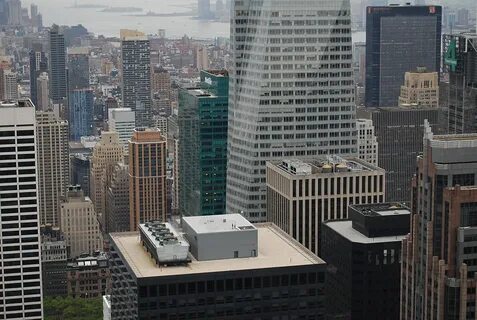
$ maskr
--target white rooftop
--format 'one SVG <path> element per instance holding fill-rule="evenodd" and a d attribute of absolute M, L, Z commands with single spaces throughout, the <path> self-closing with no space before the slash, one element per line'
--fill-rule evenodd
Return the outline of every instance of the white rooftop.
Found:
<path fill-rule="evenodd" d="M 366 244 L 381 243 L 391 242 L 398 241 L 402 241 L 406 235 L 394 236 L 377 237 L 371 238 L 364 235 L 352 227 L 352 220 L 344 220 L 340 221 L 332 221 L 324 223 L 330 228 L 350 241 L 356 243 Z"/>
<path fill-rule="evenodd" d="M 382 216 L 400 215 L 407 214 L 409 215 L 410 213 L 410 211 L 406 209 L 388 209 L 390 210 L 386 210 L 374 211 L 378 214 Z"/>
<path fill-rule="evenodd" d="M 254 225 L 252 224 L 240 214 L 225 214 L 221 215 L 197 216 L 185 217 L 181 218 L 186 221 L 189 226 L 198 234 L 202 233 L 223 232 L 234 232 L 246 230 L 256 229 Z"/>

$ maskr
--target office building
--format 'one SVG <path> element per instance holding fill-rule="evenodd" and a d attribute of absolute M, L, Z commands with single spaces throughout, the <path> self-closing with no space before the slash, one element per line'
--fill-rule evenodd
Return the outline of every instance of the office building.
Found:
<path fill-rule="evenodd" d="M 415 172 L 415 159 L 422 150 L 422 138 L 424 134 L 424 120 L 427 119 L 437 132 L 441 132 L 439 128 L 442 121 L 439 110 L 435 108 L 409 107 L 389 107 L 385 108 L 362 108 L 358 109 L 358 118 L 371 119 L 375 129 L 375 133 L 379 147 L 378 158 L 378 166 L 382 168 L 386 171 L 386 201 L 395 202 L 401 201 L 406 202 L 411 202 L 411 180 Z"/>
<path fill-rule="evenodd" d="M 108 182 L 106 193 L 106 208 L 105 208 L 107 219 L 106 228 L 105 226 L 106 232 L 122 232 L 130 230 L 129 211 L 130 211 L 129 202 L 129 167 L 127 164 L 117 163 L 112 170 L 111 176 Z"/>
<path fill-rule="evenodd" d="M 80 153 L 74 153 L 70 155 L 70 181 L 72 185 L 79 185 L 83 191 L 84 195 L 90 197 L 90 157 L 88 154 Z"/>
<path fill-rule="evenodd" d="M 396 105 L 399 98 L 401 86 L 406 72 L 414 70 L 418 67 L 426 67 L 429 72 L 439 72 L 440 68 L 442 10 L 441 6 L 429 6 L 394 5 L 388 6 L 368 7 L 366 27 L 366 82 L 365 105 L 369 107 L 391 107 Z"/>
<path fill-rule="evenodd" d="M 346 155 L 357 154 L 356 138 L 350 6 L 349 1 L 326 0 L 313 2 L 301 0 L 292 1 L 278 0 L 265 0 L 261 2 L 247 0 L 232 2 L 231 45 L 233 49 L 230 66 L 228 150 L 226 213 L 242 213 L 252 221 L 266 221 L 266 161 L 288 158 L 304 159 L 329 154 Z M 340 34 L 329 33 L 329 29 L 340 29 Z M 267 50 L 255 44 L 258 43 L 267 43 Z"/>
<path fill-rule="evenodd" d="M 412 204 L 411 231 L 402 244 L 401 315 L 401 319 L 467 319 L 475 317 L 475 296 L 472 288 L 475 288 L 475 267 L 472 259 L 475 254 L 475 206 L 477 193 L 475 189 L 477 173 L 477 134 L 461 135 L 434 135 L 431 128 L 426 124 L 423 142 L 423 154 L 418 157 L 416 173 L 412 186 L 413 198 Z"/>
<path fill-rule="evenodd" d="M 209 60 L 207 48 L 204 46 L 198 46 L 196 49 L 196 64 L 197 70 L 201 71 L 204 70 L 208 70 L 209 68 Z"/>
<path fill-rule="evenodd" d="M 58 25 L 53 25 L 49 32 L 49 46 L 50 50 L 49 61 L 50 93 L 50 97 L 54 103 L 64 102 L 67 96 L 67 85 L 66 62 L 66 52 L 64 35 L 60 33 Z"/>
<path fill-rule="evenodd" d="M 70 249 L 69 258 L 75 258 L 85 254 L 91 254 L 98 250 L 103 250 L 103 241 L 93 203 L 89 197 L 85 197 L 79 186 L 69 186 L 66 196 L 61 205 L 61 210 L 60 229 L 64 232 L 64 236 L 67 244 Z"/>
<path fill-rule="evenodd" d="M 68 296 L 75 298 L 98 298 L 103 296 L 109 291 L 111 278 L 107 255 L 103 253 L 99 253 L 98 255 L 92 256 L 82 256 L 68 263 L 67 268 L 67 282 Z"/>
<path fill-rule="evenodd" d="M 210 7 L 210 0 L 197 0 L 198 2 L 198 18 L 202 20 L 207 20 L 212 18 L 212 15 Z"/>
<path fill-rule="evenodd" d="M 4 85 L 4 98 L 7 100 L 13 100 L 11 101 L 18 99 L 18 77 L 17 73 L 12 71 L 13 70 L 4 70 L 4 75 L 3 73 L 4 79 L 3 81 Z"/>
<path fill-rule="evenodd" d="M 122 75 L 122 95 L 123 107 L 128 108 L 135 112 L 136 122 L 136 126 L 141 127 L 147 127 L 151 124 L 152 116 L 151 86 L 150 57 L 150 43 L 147 37 L 141 32 L 129 30 L 121 30 L 121 59 L 122 63 L 121 67 Z"/>
<path fill-rule="evenodd" d="M 61 198 L 65 196 L 67 188 L 69 185 L 69 155 L 68 132 L 68 122 L 58 119 L 52 111 L 43 112 L 38 110 L 36 114 L 37 138 L 37 161 L 38 179 L 37 183 L 38 187 L 38 203 L 40 222 L 43 225 L 59 226 L 60 208 Z"/>
<path fill-rule="evenodd" d="M 50 109 L 49 89 L 49 77 L 47 72 L 42 72 L 38 77 L 35 82 L 36 84 L 36 90 L 35 92 L 37 104 L 35 104 L 38 110 L 42 111 L 46 111 Z"/>
<path fill-rule="evenodd" d="M 68 121 L 70 125 L 70 140 L 76 141 L 80 140 L 84 136 L 89 136 L 93 134 L 94 118 L 93 110 L 94 108 L 94 95 L 93 90 L 89 89 L 76 89 L 71 92 L 70 103 L 70 107 L 68 113 Z"/>
<path fill-rule="evenodd" d="M 67 277 L 66 272 L 68 257 L 68 248 L 63 234 L 58 227 L 52 227 L 51 225 L 41 226 L 41 254 L 42 276 L 43 297 L 50 297 L 67 296 Z"/>
<path fill-rule="evenodd" d="M 428 108 L 435 108 L 439 107 L 439 77 L 438 72 L 427 72 L 427 69 L 423 67 L 418 67 L 416 71 L 406 72 L 404 78 L 404 86 L 402 84 L 399 99 L 399 106 L 416 106 Z"/>
<path fill-rule="evenodd" d="M 229 79 L 227 71 L 202 71 L 200 86 L 195 88 L 184 88 L 179 91 L 179 112 L 178 116 L 179 132 L 179 170 L 181 174 L 179 182 L 180 212 L 181 216 L 221 214 L 225 213 L 226 187 L 227 154 L 228 102 L 228 84 Z"/>
<path fill-rule="evenodd" d="M 171 84 L 171 80 L 169 72 L 163 68 L 159 66 L 153 68 L 152 78 L 151 85 L 151 91 L 152 95 L 157 94 L 162 98 L 169 99 L 171 98 L 171 91 L 172 89 Z"/>
<path fill-rule="evenodd" d="M 358 135 L 358 158 L 371 164 L 377 166 L 378 164 L 378 151 L 379 147 L 377 140 L 373 123 L 371 119 L 357 119 L 356 124 Z"/>
<path fill-rule="evenodd" d="M 132 138 L 129 143 L 129 193 L 130 215 L 130 230 L 136 230 L 139 224 L 147 221 L 154 220 L 166 221 L 166 207 L 167 203 L 166 194 L 167 190 L 166 179 L 166 160 L 167 156 L 166 145 L 166 138 L 156 129 L 137 128 L 134 132 Z"/>
<path fill-rule="evenodd" d="M 0 240 L 2 253 L 0 257 L 0 262 L 2 273 L 0 291 L 0 318 L 7 319 L 32 319 L 39 320 L 43 319 L 42 304 L 42 288 L 41 281 L 39 219 L 37 202 L 36 147 L 35 107 L 30 100 L 20 100 L 16 102 L 0 104 L 0 161 L 1 167 L 0 192 L 1 196 L 0 205 L 0 214 L 2 222 Z"/>
<path fill-rule="evenodd" d="M 275 163 L 267 162 L 267 215 L 268 219 L 313 252 L 319 255 L 321 225 L 323 221 L 348 219 L 348 204 L 365 204 L 380 203 L 384 201 L 385 193 L 385 173 L 383 169 L 357 159 L 346 159 L 336 156 L 329 156 L 325 158 L 313 161 L 287 160 Z"/>
<path fill-rule="evenodd" d="M 137 232 L 111 234 L 112 277 L 111 306 L 112 318 L 118 320 L 156 316 L 167 319 L 174 318 L 207 318 L 211 319 L 226 318 L 240 319 L 277 317 L 288 318 L 324 319 L 324 283 L 325 263 L 272 224 L 261 224 L 254 226 L 237 214 L 205 217 L 187 217 L 183 219 L 189 226 L 190 236 L 197 233 L 198 239 L 189 244 L 170 224 L 149 223 L 140 225 L 140 239 Z M 163 230 L 173 235 L 177 240 L 159 242 L 161 238 L 152 237 L 151 230 Z M 211 253 L 213 257 L 192 256 L 201 252 Z M 216 243 L 215 250 L 210 250 L 209 241 Z M 241 236 L 246 236 L 247 245 L 240 241 Z M 190 246 L 191 252 L 188 259 L 187 250 Z"/>
<path fill-rule="evenodd" d="M 124 152 L 123 145 L 120 143 L 118 134 L 114 132 L 103 131 L 99 142 L 94 146 L 92 155 L 90 161 L 90 192 L 94 207 L 102 228 L 103 228 L 107 220 L 105 208 L 106 192 L 106 182 L 111 173 L 113 167 L 119 162 L 123 162 L 124 158 Z"/>
<path fill-rule="evenodd" d="M 399 294 L 400 290 L 401 268 L 400 264 L 401 252 L 401 242 L 409 232 L 410 216 L 410 209 L 398 203 L 378 203 L 380 204 L 354 205 L 349 207 L 349 220 L 324 222 L 321 236 L 322 248 L 320 255 L 327 263 L 328 271 L 325 282 L 326 310 L 327 319 L 342 319 L 399 320 L 400 304 Z"/>
<path fill-rule="evenodd" d="M 153 123 L 155 124 L 152 126 L 160 130 L 161 134 L 165 137 L 169 136 L 168 135 L 167 131 L 168 133 L 167 126 L 168 118 L 158 115 L 153 117 Z"/>
<path fill-rule="evenodd" d="M 441 103 L 446 115 L 446 120 L 447 132 L 451 134 L 472 133 L 477 132 L 477 67 L 477 34 L 467 34 L 449 35 L 445 34 L 443 38 L 444 44 L 444 71 L 447 76 L 448 80 L 441 83 Z"/>
<path fill-rule="evenodd" d="M 40 45 L 40 48 L 36 48 L 30 51 L 29 55 L 30 63 L 30 91 L 31 99 L 35 106 L 41 110 L 48 110 L 39 108 L 39 102 L 37 98 L 37 90 L 38 86 L 37 81 L 41 74 L 48 72 L 48 61 L 45 52 L 43 52 Z"/>
<path fill-rule="evenodd" d="M 71 48 L 68 51 L 68 90 L 71 91 L 77 89 L 85 89 L 90 87 L 89 76 L 90 75 L 89 68 L 89 48 L 81 47 Z"/>
<path fill-rule="evenodd" d="M 108 117 L 109 131 L 117 132 L 119 136 L 119 141 L 124 147 L 126 154 L 128 149 L 128 143 L 132 136 L 134 130 L 136 126 L 135 123 L 135 113 L 129 108 L 115 108 L 108 110 L 109 115 Z"/>

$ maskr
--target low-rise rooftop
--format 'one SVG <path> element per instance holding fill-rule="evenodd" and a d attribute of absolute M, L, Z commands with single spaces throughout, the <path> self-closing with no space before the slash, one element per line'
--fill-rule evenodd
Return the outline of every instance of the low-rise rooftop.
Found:
<path fill-rule="evenodd" d="M 350 220 L 342 220 L 340 221 L 332 221 L 326 222 L 327 226 L 351 242 L 364 244 L 383 243 L 397 241 L 402 241 L 406 235 L 387 236 L 379 237 L 368 237 L 360 232 L 353 228 L 352 221 Z"/>

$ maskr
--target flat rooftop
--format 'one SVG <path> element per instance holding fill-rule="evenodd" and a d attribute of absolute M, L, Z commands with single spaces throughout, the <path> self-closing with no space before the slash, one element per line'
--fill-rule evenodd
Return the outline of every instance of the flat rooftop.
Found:
<path fill-rule="evenodd" d="M 407 214 L 410 215 L 410 209 L 404 205 L 400 203 L 378 203 L 374 204 L 370 204 L 354 205 L 352 207 L 361 214 L 365 216 L 382 216 L 399 215 L 403 215 Z"/>
<path fill-rule="evenodd" d="M 375 237 L 368 237 L 364 235 L 352 227 L 352 220 L 342 220 L 340 221 L 334 221 L 324 222 L 327 226 L 350 241 L 354 243 L 366 244 L 381 243 L 391 242 L 398 241 L 402 241 L 406 235 L 393 236 Z"/>
<path fill-rule="evenodd" d="M 110 233 L 110 236 L 117 249 L 124 258 L 124 262 L 128 264 L 137 278 L 170 276 L 232 271 L 248 270 L 309 265 L 318 265 L 326 263 L 273 224 L 267 223 L 254 225 L 258 231 L 258 252 L 257 257 L 230 259 L 203 261 L 197 261 L 190 255 L 192 261 L 186 265 L 162 267 L 158 267 L 148 253 L 144 249 L 140 242 L 139 232 Z"/>
<path fill-rule="evenodd" d="M 223 232 L 234 232 L 246 230 L 254 230 L 257 228 L 252 224 L 240 214 L 224 214 L 222 215 L 198 216 L 185 217 L 181 218 L 198 234 L 206 233 Z"/>

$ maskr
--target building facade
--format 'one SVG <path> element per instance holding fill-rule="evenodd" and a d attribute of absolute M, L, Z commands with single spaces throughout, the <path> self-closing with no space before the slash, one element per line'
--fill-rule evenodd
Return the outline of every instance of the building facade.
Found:
<path fill-rule="evenodd" d="M 5 70 L 3 74 L 4 78 L 3 80 L 4 88 L 4 98 L 7 100 L 14 100 L 18 99 L 18 77 L 17 73 L 11 70 Z"/>
<path fill-rule="evenodd" d="M 473 292 L 475 285 L 475 266 L 469 256 L 474 251 L 475 213 L 476 192 L 474 187 L 477 183 L 477 135 L 434 135 L 431 128 L 426 124 L 423 142 L 423 154 L 418 157 L 416 173 L 412 186 L 413 191 L 412 206 L 411 231 L 402 244 L 401 319 L 467 319 L 475 317 L 475 296 Z"/>
<path fill-rule="evenodd" d="M 398 320 L 400 309 L 400 269 L 401 241 L 409 231 L 410 209 L 398 203 L 381 203 L 366 205 L 353 205 L 349 207 L 349 220 L 323 222 L 322 243 L 322 250 L 320 254 L 327 262 L 329 271 L 325 281 L 326 311 L 327 319 L 385 320 Z"/>
<path fill-rule="evenodd" d="M 37 105 L 36 103 L 37 110 L 46 111 L 50 109 L 49 88 L 49 77 L 47 72 L 42 72 L 38 77 L 36 80 L 36 89 L 35 96 L 36 94 Z"/>
<path fill-rule="evenodd" d="M 111 278 L 107 255 L 103 253 L 100 253 L 95 256 L 82 256 L 68 263 L 67 268 L 67 282 L 68 296 L 75 298 L 99 298 L 109 292 Z"/>
<path fill-rule="evenodd" d="M 418 67 L 416 71 L 406 72 L 404 78 L 404 86 L 402 84 L 399 99 L 399 106 L 421 106 L 427 108 L 436 108 L 440 107 L 439 102 L 439 76 L 438 72 L 427 72 L 426 67 Z"/>
<path fill-rule="evenodd" d="M 68 121 L 70 125 L 70 140 L 79 141 L 82 136 L 89 136 L 93 133 L 94 121 L 94 92 L 90 89 L 79 89 L 71 91 L 70 102 L 70 107 L 68 113 Z"/>
<path fill-rule="evenodd" d="M 136 126 L 135 123 L 135 113 L 129 108 L 115 108 L 108 110 L 109 115 L 108 117 L 109 131 L 117 132 L 119 136 L 120 143 L 123 144 L 126 154 L 128 149 L 128 142 L 132 137 L 133 132 Z"/>
<path fill-rule="evenodd" d="M 228 73 L 224 71 L 202 71 L 200 87 L 193 88 L 184 88 L 179 91 L 179 112 L 178 116 L 179 132 L 179 169 L 181 176 L 179 182 L 180 212 L 181 216 L 221 214 L 225 213 L 227 160 L 228 97 Z"/>
<path fill-rule="evenodd" d="M 167 143 L 166 138 L 162 136 L 159 130 L 155 129 L 149 129 L 139 128 L 134 131 L 132 138 L 129 143 L 129 194 L 130 216 L 130 230 L 137 230 L 138 224 L 146 221 L 155 220 L 166 221 L 167 208 L 166 161 L 167 154 L 166 147 Z"/>
<path fill-rule="evenodd" d="M 422 150 L 422 138 L 424 135 L 424 122 L 426 118 L 437 132 L 441 131 L 440 126 L 442 119 L 440 111 L 436 108 L 402 107 L 389 107 L 385 108 L 363 108 L 358 109 L 358 118 L 371 119 L 375 129 L 375 133 L 379 147 L 378 158 L 378 166 L 382 168 L 386 171 L 386 201 L 395 202 L 410 202 L 411 198 L 411 182 L 412 178 L 415 173 L 415 159 Z"/>
<path fill-rule="evenodd" d="M 49 44 L 50 52 L 49 59 L 50 93 L 50 97 L 54 103 L 64 102 L 67 96 L 67 83 L 66 60 L 66 52 L 64 35 L 60 33 L 58 25 L 53 25 L 49 33 Z"/>
<path fill-rule="evenodd" d="M 71 166 L 70 175 L 70 181 L 72 185 L 79 185 L 83 191 L 84 195 L 90 197 L 90 156 L 87 154 L 79 153 L 75 153 L 70 155 L 70 168 Z"/>
<path fill-rule="evenodd" d="M 103 241 L 97 217 L 95 212 L 93 203 L 89 197 L 85 197 L 79 186 L 70 186 L 66 196 L 61 206 L 61 229 L 64 234 L 66 242 L 70 249 L 70 258 L 76 258 L 83 254 L 90 254 L 103 249 Z"/>
<path fill-rule="evenodd" d="M 0 318 L 7 319 L 30 319 L 39 320 L 43 319 L 40 249 L 39 218 L 37 201 L 36 144 L 35 106 L 29 100 L 20 100 L 16 102 L 0 104 L 0 161 L 1 167 L 0 192 L 1 196 L 0 207 L 0 212 L 2 223 L 0 239 L 2 253 L 0 257 L 1 272 L 0 301 Z"/>
<path fill-rule="evenodd" d="M 345 159 L 335 156 L 328 156 L 327 158 L 310 161 L 285 160 L 279 163 L 267 162 L 267 211 L 268 219 L 313 252 L 319 255 L 321 225 L 323 221 L 334 220 L 348 219 L 348 204 L 365 204 L 380 203 L 384 201 L 385 193 L 385 173 L 383 169 L 357 159 Z"/>
<path fill-rule="evenodd" d="M 65 196 L 67 188 L 69 185 L 69 155 L 68 132 L 68 122 L 60 119 L 51 111 L 45 112 L 39 111 L 36 113 L 37 139 L 38 199 L 40 222 L 43 225 L 59 226 L 60 206 L 61 198 Z"/>
<path fill-rule="evenodd" d="M 34 105 L 38 107 L 39 103 L 37 99 L 37 80 L 41 74 L 48 71 L 48 60 L 46 56 L 45 52 L 43 52 L 41 46 L 39 48 L 35 48 L 29 52 L 30 68 L 30 93 L 31 99 Z M 45 109 L 39 109 L 42 110 L 47 110 Z"/>
<path fill-rule="evenodd" d="M 129 108 L 135 112 L 136 124 L 139 127 L 147 127 L 151 124 L 152 116 L 150 57 L 150 43 L 147 37 L 141 32 L 129 30 L 121 30 L 121 59 L 122 63 L 121 67 L 122 77 L 122 95 L 123 107 Z"/>
<path fill-rule="evenodd" d="M 356 125 L 358 134 L 358 158 L 371 164 L 377 166 L 378 164 L 379 145 L 375 133 L 375 129 L 373 123 L 371 119 L 357 119 Z"/>
<path fill-rule="evenodd" d="M 350 5 L 349 0 L 298 1 L 276 0 L 252 1 L 232 1 L 232 16 L 230 29 L 232 53 L 230 68 L 227 186 L 226 213 L 242 212 L 250 221 L 266 221 L 266 162 L 286 158 L 311 158 L 328 154 L 348 155 L 356 153 L 356 140 Z"/>
<path fill-rule="evenodd" d="M 429 72 L 440 72 L 442 10 L 441 6 L 428 6 L 394 5 L 388 6 L 368 7 L 366 19 L 366 81 L 365 106 L 370 107 L 391 107 L 396 105 L 399 98 L 401 86 L 406 72 L 414 70 L 418 67 L 426 67 Z"/>
<path fill-rule="evenodd" d="M 89 78 L 90 74 L 89 69 L 89 49 L 84 47 L 77 48 L 70 48 L 68 51 L 68 90 L 71 91 L 77 89 L 85 89 L 90 87 L 90 83 Z"/>
<path fill-rule="evenodd" d="M 122 232 L 130 230 L 130 220 L 129 213 L 130 209 L 129 202 L 129 168 L 128 164 L 118 163 L 114 167 L 106 191 L 106 208 L 105 208 L 107 219 L 106 228 L 106 232 Z"/>
<path fill-rule="evenodd" d="M 66 272 L 68 257 L 68 247 L 63 234 L 58 227 L 52 227 L 51 225 L 41 226 L 41 255 L 42 275 L 43 297 L 50 297 L 67 296 L 67 276 Z"/>

